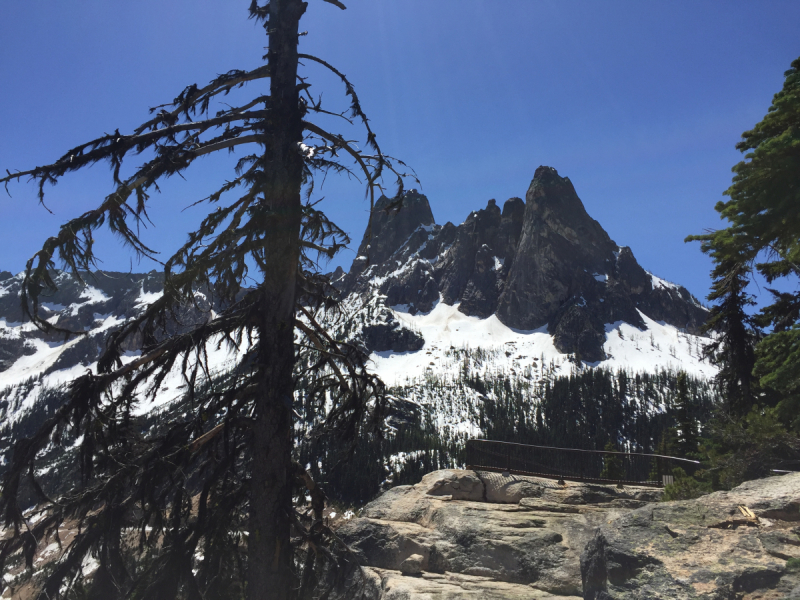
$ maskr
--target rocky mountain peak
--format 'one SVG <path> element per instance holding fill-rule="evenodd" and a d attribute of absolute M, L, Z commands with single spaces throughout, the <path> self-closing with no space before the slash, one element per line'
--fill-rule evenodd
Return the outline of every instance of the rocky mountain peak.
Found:
<path fill-rule="evenodd" d="M 655 289 L 650 275 L 638 264 L 629 248 L 620 248 L 608 235 L 598 222 L 590 217 L 569 179 L 560 177 L 554 168 L 542 166 L 537 169 L 526 196 L 525 214 L 515 263 L 509 273 L 504 291 L 498 302 L 497 315 L 508 326 L 529 330 L 547 326 L 559 350 L 577 354 L 585 360 L 598 361 L 604 359 L 605 324 L 620 321 L 643 327 L 639 309 L 655 320 L 665 321 L 695 333 L 705 318 L 705 312 L 684 288 L 664 286 Z M 663 299 L 673 291 L 679 297 Z"/>
<path fill-rule="evenodd" d="M 407 191 L 398 199 L 390 199 L 382 195 L 375 204 L 371 214 L 369 224 L 360 244 L 357 256 L 350 271 L 353 274 L 361 272 L 370 265 L 380 264 L 387 260 L 408 241 L 410 236 L 421 227 L 432 226 L 435 222 L 427 197 L 413 189 Z"/>
<path fill-rule="evenodd" d="M 502 215 L 503 220 L 518 222 L 521 224 L 523 216 L 524 216 L 525 204 L 521 198 L 513 197 L 506 201 L 503 206 Z"/>
<path fill-rule="evenodd" d="M 580 260 L 598 264 L 609 259 L 609 255 L 618 248 L 599 223 L 590 217 L 569 178 L 561 178 L 553 167 L 540 166 L 536 171 L 526 196 L 526 212 L 525 219 L 532 227 L 538 227 L 542 234 L 550 237 L 559 236 L 574 247 L 580 255 Z"/>
<path fill-rule="evenodd" d="M 526 204 L 521 236 L 517 250 L 517 260 L 509 273 L 508 280 L 497 310 L 498 317 L 507 325 L 522 329 L 533 329 L 552 324 L 553 319 L 572 298 L 576 303 L 586 290 L 598 287 L 598 277 L 606 277 L 613 269 L 617 246 L 599 224 L 589 216 L 569 179 L 560 177 L 554 168 L 542 166 L 537 169 L 526 196 Z"/>
<path fill-rule="evenodd" d="M 427 198 L 414 190 L 406 193 L 399 208 L 383 197 L 377 204 L 353 265 L 342 284 L 343 293 L 368 294 L 374 280 L 387 307 L 398 307 L 412 314 L 430 311 L 439 299 L 466 315 L 484 318 L 494 315 L 512 329 L 530 331 L 546 327 L 560 353 L 576 355 L 586 362 L 597 362 L 605 359 L 606 324 L 624 322 L 644 330 L 643 314 L 653 320 L 664 322 L 694 334 L 706 319 L 706 312 L 685 289 L 654 277 L 639 265 L 629 248 L 618 246 L 587 212 L 571 181 L 549 166 L 538 167 L 523 201 L 512 197 L 500 208 L 493 198 L 485 207 L 471 212 L 461 225 L 436 225 Z M 382 349 L 398 350 L 399 346 L 387 338 L 379 344 Z M 400 350 L 420 348 L 423 342 L 416 338 L 407 349 L 404 341 Z"/>

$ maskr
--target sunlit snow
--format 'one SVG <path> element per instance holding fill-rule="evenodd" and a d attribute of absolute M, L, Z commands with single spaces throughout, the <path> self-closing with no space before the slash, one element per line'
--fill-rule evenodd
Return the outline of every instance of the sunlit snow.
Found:
<path fill-rule="evenodd" d="M 494 315 L 484 319 L 465 315 L 458 310 L 458 305 L 451 306 L 440 302 L 429 313 L 412 315 L 401 310 L 393 310 L 395 318 L 408 328 L 422 335 L 426 343 L 420 351 L 395 353 L 390 351 L 371 354 L 375 371 L 389 386 L 400 386 L 423 380 L 427 372 L 436 372 L 438 377 L 454 379 L 459 377 L 460 361 L 450 350 L 480 348 L 489 352 L 483 363 L 486 371 L 519 374 L 526 369 L 540 370 L 551 363 L 555 374 L 568 374 L 576 367 L 567 355 L 559 353 L 545 327 L 531 331 L 516 330 L 505 325 Z M 606 341 L 603 347 L 608 359 L 589 365 L 614 369 L 624 369 L 634 372 L 651 372 L 661 369 L 683 370 L 691 375 L 703 378 L 712 377 L 716 371 L 711 365 L 701 359 L 703 345 L 708 341 L 704 338 L 684 333 L 671 326 L 656 322 L 640 312 L 647 329 L 642 330 L 623 322 L 606 325 Z"/>

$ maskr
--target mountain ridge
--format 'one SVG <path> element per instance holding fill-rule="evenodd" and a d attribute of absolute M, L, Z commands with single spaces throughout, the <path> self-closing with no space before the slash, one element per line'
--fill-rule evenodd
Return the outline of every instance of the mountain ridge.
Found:
<path fill-rule="evenodd" d="M 511 198 L 500 208 L 495 200 L 468 215 L 462 224 L 436 224 L 428 199 L 414 189 L 406 192 L 400 205 L 382 197 L 377 203 L 350 271 L 333 274 L 346 306 L 357 317 L 339 333 L 348 338 L 362 340 L 378 372 L 391 361 L 405 363 L 405 378 L 419 378 L 447 363 L 451 347 L 485 347 L 486 351 L 517 354 L 497 367 L 517 372 L 533 367 L 534 358 L 539 358 L 539 377 L 545 355 L 567 369 L 570 363 L 637 369 L 686 368 L 700 376 L 711 376 L 714 368 L 700 363 L 700 338 L 695 337 L 706 312 L 685 288 L 663 281 L 641 268 L 628 247 L 619 247 L 587 212 L 569 180 L 550 167 L 538 168 L 525 198 Z M 141 274 L 97 271 L 82 283 L 67 273 L 56 274 L 59 290 L 41 303 L 43 316 L 58 326 L 87 331 L 85 336 L 65 342 L 59 335 L 43 333 L 23 321 L 19 300 L 22 278 L 5 271 L 0 274 L 0 387 L 18 384 L 28 378 L 57 372 L 61 382 L 94 364 L 109 332 L 162 293 L 163 283 L 157 271 Z M 215 306 L 212 292 L 197 291 L 196 303 L 179 316 L 184 327 L 213 318 Z M 139 351 L 134 340 L 129 347 L 131 355 Z M 649 335 L 651 357 L 644 357 Z M 392 384 L 397 379 L 387 371 Z"/>
<path fill-rule="evenodd" d="M 524 200 L 511 197 L 501 208 L 491 199 L 485 208 L 471 212 L 461 225 L 436 225 L 427 197 L 414 190 L 406 192 L 399 206 L 382 197 L 376 205 L 350 271 L 339 281 L 343 295 L 367 295 L 373 287 L 389 307 L 402 307 L 411 315 L 432 310 L 438 301 L 457 308 L 462 314 L 484 318 L 494 315 L 508 328 L 531 331 L 546 327 L 560 353 L 574 355 L 587 362 L 605 361 L 606 324 L 623 322 L 645 331 L 645 317 L 697 336 L 708 312 L 686 289 L 653 276 L 639 265 L 630 248 L 617 245 L 597 221 L 589 216 L 569 179 L 560 177 L 553 167 L 538 167 Z M 364 341 L 372 351 L 402 350 L 403 343 L 368 335 Z M 405 350 L 421 349 L 417 340 Z"/>

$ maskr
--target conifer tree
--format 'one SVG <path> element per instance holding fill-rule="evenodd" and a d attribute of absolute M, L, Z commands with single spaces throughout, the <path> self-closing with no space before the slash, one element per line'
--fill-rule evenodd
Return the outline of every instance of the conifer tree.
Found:
<path fill-rule="evenodd" d="M 381 382 L 367 372 L 362 352 L 333 338 L 319 325 L 318 312 L 335 308 L 335 293 L 315 267 L 317 256 L 330 257 L 349 240 L 311 201 L 315 172 L 360 173 L 372 202 L 383 173 L 392 173 L 402 192 L 402 177 L 379 147 L 351 83 L 325 60 L 298 52 L 299 24 L 308 4 L 300 0 L 251 1 L 249 15 L 264 24 L 269 44 L 264 65 L 251 71 L 232 70 L 202 87 L 189 85 L 171 102 L 150 111 L 155 115 L 128 135 L 116 131 L 71 149 L 55 163 L 2 177 L 4 184 L 27 177 L 38 182 L 40 202 L 46 187 L 67 174 L 106 160 L 111 165 L 114 189 L 98 207 L 66 223 L 27 264 L 22 291 L 23 311 L 39 329 L 69 337 L 83 335 L 51 324 L 38 314 L 41 298 L 58 287 L 52 275 L 57 261 L 81 279 L 96 266 L 93 232 L 106 225 L 139 257 L 155 257 L 137 234 L 160 181 L 185 170 L 200 157 L 221 151 L 244 150 L 233 175 L 205 199 L 212 209 L 182 247 L 163 263 L 164 294 L 111 335 L 95 370 L 71 382 L 65 403 L 31 437 L 18 440 L 3 480 L 0 506 L 11 535 L 0 542 L 0 565 L 21 551 L 30 565 L 37 545 L 56 534 L 67 519 L 80 525 L 77 536 L 43 583 L 39 600 L 60 598 L 70 586 L 81 584 L 81 565 L 90 552 L 100 560 L 87 596 L 112 600 L 123 597 L 289 599 L 304 593 L 315 581 L 309 574 L 331 535 L 321 519 L 324 496 L 307 471 L 293 461 L 293 395 L 296 378 L 304 377 L 306 407 L 317 411 L 317 426 L 311 436 L 333 430 L 353 440 L 365 426 L 379 424 L 386 404 Z M 37 457 L 51 444 L 64 444 L 65 431 L 80 437 L 81 482 L 55 499 L 48 498 L 35 478 Z M 140 428 L 133 409 L 141 398 L 156 395 L 164 378 L 176 368 L 186 381 L 185 416 L 149 432 Z M 310 84 L 297 74 L 300 61 L 326 68 L 342 81 L 350 101 L 350 114 L 331 114 L 309 93 Z M 222 307 L 212 319 L 172 335 L 170 326 L 180 308 L 192 304 L 198 289 L 208 290 Z M 369 153 L 309 120 L 315 114 L 333 115 L 363 125 Z M 225 380 L 213 381 L 207 365 L 207 346 L 225 343 L 243 358 Z M 248 83 L 260 88 L 251 101 L 232 107 L 217 100 Z M 32 524 L 19 500 L 26 488 L 35 491 L 41 501 L 39 519 Z M 131 155 L 150 156 L 126 178 L 121 173 Z M 134 361 L 123 361 L 125 350 L 141 339 L 142 352 Z M 297 555 L 290 538 L 301 540 L 315 551 Z M 131 569 L 131 561 L 151 553 L 157 558 Z M 245 588 L 227 587 L 226 581 L 246 581 Z M 132 548 L 126 543 L 132 530 L 139 544 Z M 338 0 L 324 1 L 344 9 Z"/>
<path fill-rule="evenodd" d="M 675 415 L 677 427 L 676 443 L 678 450 L 679 456 L 688 457 L 697 452 L 699 439 L 698 430 L 698 424 L 689 390 L 688 379 L 686 372 L 680 371 L 677 376 L 676 382 Z"/>
<path fill-rule="evenodd" d="M 730 200 L 716 204 L 715 208 L 728 225 L 717 231 L 687 238 L 701 241 L 703 250 L 711 255 L 716 265 L 714 294 L 724 278 L 728 278 L 727 289 L 718 299 L 732 299 L 738 294 L 737 304 L 746 305 L 745 295 L 738 290 L 747 272 L 741 265 L 755 264 L 755 268 L 770 283 L 780 279 L 797 286 L 800 279 L 800 151 L 800 57 L 785 74 L 784 88 L 775 95 L 767 115 L 751 130 L 745 132 L 736 148 L 745 153 L 745 159 L 733 167 L 734 175 L 731 187 L 725 192 Z M 760 311 L 759 325 L 773 330 L 757 344 L 755 369 L 762 387 L 771 388 L 785 396 L 783 413 L 788 416 L 797 413 L 786 406 L 800 407 L 800 291 L 782 292 L 771 289 L 773 303 Z M 745 353 L 740 349 L 736 351 L 743 357 Z"/>
<path fill-rule="evenodd" d="M 712 272 L 713 282 L 709 300 L 715 302 L 711 309 L 709 317 L 703 328 L 704 332 L 715 332 L 715 337 L 704 348 L 703 355 L 720 369 L 715 377 L 726 411 L 736 419 L 749 412 L 754 403 L 757 384 L 753 371 L 755 364 L 755 346 L 761 334 L 752 316 L 747 312 L 747 308 L 755 304 L 751 297 L 746 291 L 750 276 L 750 268 L 740 261 L 721 259 Z M 715 250 L 703 247 L 714 256 Z"/>

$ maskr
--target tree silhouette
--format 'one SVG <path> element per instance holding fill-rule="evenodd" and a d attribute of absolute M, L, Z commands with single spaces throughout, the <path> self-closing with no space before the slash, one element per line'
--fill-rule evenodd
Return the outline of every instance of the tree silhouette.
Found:
<path fill-rule="evenodd" d="M 620 480 L 624 479 L 625 473 L 623 462 L 618 454 L 605 454 L 603 457 L 603 468 L 599 476 L 601 479 Z M 611 440 L 605 444 L 604 451 L 610 453 L 619 452 L 618 448 Z"/>
<path fill-rule="evenodd" d="M 79 532 L 42 583 L 39 599 L 67 597 L 83 584 L 81 564 L 91 552 L 100 564 L 85 587 L 90 598 L 290 598 L 305 593 L 315 580 L 309 573 L 332 535 L 321 520 L 324 495 L 302 466 L 293 462 L 293 393 L 297 377 L 304 378 L 305 408 L 318 412 L 313 437 L 333 432 L 353 440 L 364 428 L 380 424 L 386 403 L 381 382 L 367 372 L 362 351 L 332 338 L 319 323 L 319 312 L 336 310 L 335 292 L 315 266 L 320 256 L 331 257 L 350 240 L 311 201 L 315 174 L 331 172 L 362 176 L 372 205 L 385 173 L 395 178 L 399 199 L 404 176 L 380 149 L 354 89 L 345 76 L 322 59 L 298 52 L 299 23 L 308 5 L 300 0 L 251 1 L 249 16 L 263 23 L 270 42 L 264 65 L 252 71 L 229 71 L 203 87 L 189 85 L 170 103 L 150 109 L 153 116 L 129 134 L 114 132 L 73 148 L 52 164 L 2 177 L 3 184 L 29 177 L 37 182 L 42 203 L 46 186 L 67 174 L 103 161 L 110 163 L 115 189 L 96 208 L 66 223 L 27 264 L 22 291 L 23 311 L 39 329 L 68 337 L 83 335 L 50 323 L 38 314 L 40 299 L 57 288 L 53 272 L 57 260 L 80 279 L 97 266 L 92 233 L 105 225 L 138 257 L 156 257 L 138 235 L 159 182 L 186 169 L 202 155 L 244 149 L 233 176 L 204 199 L 210 211 L 182 247 L 163 263 L 164 294 L 111 335 L 95 370 L 71 382 L 65 403 L 29 438 L 18 440 L 3 480 L 0 506 L 12 535 L 0 543 L 0 565 L 22 551 L 30 566 L 37 547 L 67 523 Z M 64 444 L 64 432 L 82 435 L 79 453 L 81 482 L 55 499 L 48 498 L 35 477 L 37 457 L 51 444 Z M 133 409 L 142 398 L 155 397 L 164 378 L 176 369 L 187 383 L 177 419 L 151 430 L 143 430 Z M 343 82 L 350 106 L 348 113 L 331 113 L 310 95 L 308 80 L 297 75 L 300 62 L 327 68 Z M 363 127 L 369 152 L 308 120 L 313 114 L 333 116 Z M 182 307 L 193 305 L 198 289 L 212 295 L 219 310 L 201 324 L 174 329 Z M 231 373 L 215 379 L 209 371 L 207 348 L 223 344 L 239 352 L 240 360 Z M 233 108 L 218 101 L 233 89 L 269 79 L 269 91 Z M 31 488 L 41 500 L 36 521 L 29 519 L 18 499 Z M 121 176 L 123 163 L 142 152 L 149 157 L 127 178 Z M 125 361 L 124 352 L 133 344 L 141 346 L 141 355 Z M 306 554 L 297 555 L 291 539 L 300 539 Z M 338 0 L 323 1 L 344 9 Z"/>
<path fill-rule="evenodd" d="M 714 280 L 708 299 L 716 302 L 711 309 L 709 319 L 703 327 L 703 331 L 712 331 L 718 333 L 703 350 L 703 355 L 720 368 L 714 379 L 722 392 L 723 405 L 729 414 L 737 418 L 747 414 L 754 404 L 757 393 L 757 382 L 753 374 L 756 344 L 763 334 L 752 316 L 746 312 L 747 308 L 756 304 L 745 290 L 748 284 L 751 270 L 747 265 L 722 258 L 712 272 Z M 710 255 L 715 256 L 716 250 L 708 249 Z"/>

